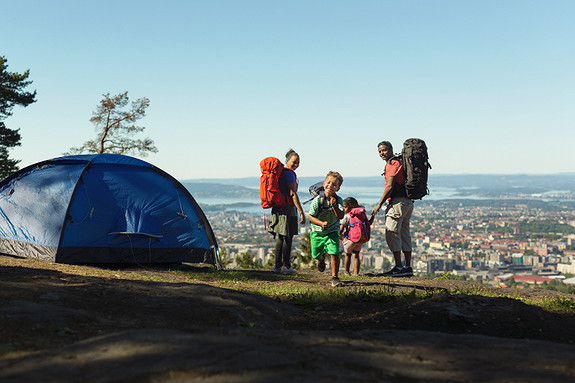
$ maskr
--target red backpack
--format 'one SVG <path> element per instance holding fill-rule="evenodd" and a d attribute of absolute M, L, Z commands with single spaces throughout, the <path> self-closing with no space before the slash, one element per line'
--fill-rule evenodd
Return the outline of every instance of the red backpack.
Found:
<path fill-rule="evenodd" d="M 264 209 L 275 207 L 281 208 L 287 205 L 286 197 L 280 192 L 280 178 L 283 171 L 284 167 L 280 160 L 274 157 L 268 157 L 263 159 L 260 163 L 261 172 L 262 174 L 260 178 L 260 194 L 261 204 Z"/>
<path fill-rule="evenodd" d="M 370 241 L 370 224 L 364 207 L 352 208 L 349 214 L 351 218 L 347 238 L 354 242 L 363 243 Z"/>

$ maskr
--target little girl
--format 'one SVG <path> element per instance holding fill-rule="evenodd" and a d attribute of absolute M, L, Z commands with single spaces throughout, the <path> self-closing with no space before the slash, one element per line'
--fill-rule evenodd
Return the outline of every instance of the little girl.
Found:
<path fill-rule="evenodd" d="M 363 244 L 362 242 L 354 242 L 348 237 L 351 221 L 350 210 L 357 208 L 362 208 L 354 197 L 348 197 L 343 200 L 343 205 L 346 214 L 340 223 L 340 239 L 343 244 L 345 254 L 345 260 L 344 264 L 345 268 L 345 274 L 349 276 L 350 272 L 351 259 L 353 254 L 354 260 L 354 276 L 359 275 L 360 267 L 360 254 Z"/>

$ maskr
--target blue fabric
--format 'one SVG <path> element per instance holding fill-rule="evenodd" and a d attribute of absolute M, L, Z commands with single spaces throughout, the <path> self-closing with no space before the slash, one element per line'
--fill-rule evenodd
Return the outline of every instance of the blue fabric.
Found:
<path fill-rule="evenodd" d="M 0 189 L 0 237 L 47 246 L 57 246 L 69 201 L 79 176 L 85 165 L 74 165 L 49 166 L 39 169 L 33 169 L 23 174 L 18 178 L 14 178 Z"/>
<path fill-rule="evenodd" d="M 117 154 L 104 153 L 102 154 L 79 155 L 60 157 L 49 160 L 49 161 L 54 163 L 59 162 L 63 162 L 67 163 L 74 162 L 99 163 L 118 164 L 139 166 L 146 167 L 154 167 L 150 163 L 133 157 Z"/>
<path fill-rule="evenodd" d="M 215 241 L 210 227 L 208 235 L 205 225 L 209 225 L 188 194 L 178 182 L 147 162 L 127 156 L 108 154 L 60 157 L 30 166 L 0 183 L 0 239 L 58 248 L 102 248 L 106 247 L 131 248 L 211 249 Z"/>
<path fill-rule="evenodd" d="M 68 221 L 61 244 L 62 247 L 94 246 L 147 247 L 190 247 L 211 248 L 199 216 L 195 209 L 181 190 L 177 189 L 172 181 L 156 173 L 154 169 L 114 164 L 94 164 L 84 175 L 71 204 Z M 121 233 L 134 233 L 129 235 Z"/>

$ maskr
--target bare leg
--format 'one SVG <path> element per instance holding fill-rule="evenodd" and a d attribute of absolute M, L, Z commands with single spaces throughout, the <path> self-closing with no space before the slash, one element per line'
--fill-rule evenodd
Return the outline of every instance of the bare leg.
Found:
<path fill-rule="evenodd" d="M 411 262 L 412 252 L 410 251 L 404 251 L 403 253 L 405 257 L 405 266 L 407 267 L 411 267 Z"/>
<path fill-rule="evenodd" d="M 359 275 L 360 269 L 360 254 L 359 252 L 355 252 L 353 253 L 354 257 L 354 274 L 352 275 Z"/>
<path fill-rule="evenodd" d="M 402 263 L 401 256 L 402 252 L 400 251 L 394 251 L 393 253 L 395 262 L 395 266 L 398 268 L 402 268 Z"/>
<path fill-rule="evenodd" d="M 337 277 L 339 272 L 340 264 L 340 258 L 339 254 L 332 254 L 330 255 L 331 259 L 331 263 L 332 275 L 333 276 Z"/>
<path fill-rule="evenodd" d="M 348 272 L 350 271 L 351 261 L 352 254 L 350 253 L 346 253 L 345 258 L 345 271 Z"/>

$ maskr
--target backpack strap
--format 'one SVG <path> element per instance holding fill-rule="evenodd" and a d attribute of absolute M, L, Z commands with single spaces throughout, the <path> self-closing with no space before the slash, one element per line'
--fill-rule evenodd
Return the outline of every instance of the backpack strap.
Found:
<path fill-rule="evenodd" d="M 314 195 L 313 197 L 312 197 L 308 200 L 307 200 L 304 202 L 303 203 L 304 205 L 312 201 L 315 197 Z"/>

